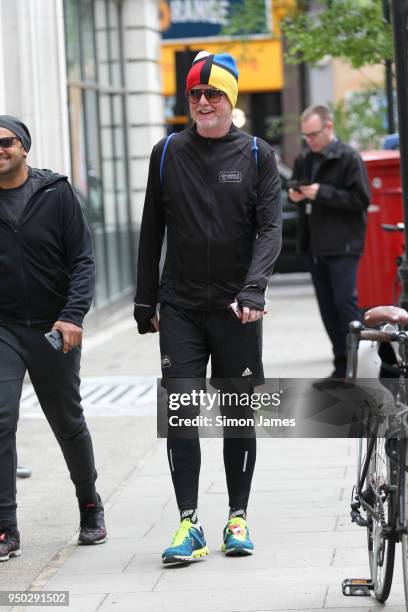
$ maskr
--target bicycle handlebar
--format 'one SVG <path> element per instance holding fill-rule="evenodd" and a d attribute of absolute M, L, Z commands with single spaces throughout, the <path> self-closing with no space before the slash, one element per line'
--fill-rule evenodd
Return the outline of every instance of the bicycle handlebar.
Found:
<path fill-rule="evenodd" d="M 363 329 L 359 332 L 359 336 L 361 340 L 367 340 L 379 342 L 389 343 L 393 341 L 398 341 L 399 332 L 394 331 L 390 332 L 380 330 L 372 329 Z"/>
<path fill-rule="evenodd" d="M 407 335 L 403 332 L 400 332 L 396 330 L 392 330 L 388 331 L 371 328 L 365 328 L 360 321 L 352 321 L 349 325 L 349 330 L 351 337 L 355 339 L 355 341 L 364 340 L 389 343 L 393 341 L 399 341 L 401 333 L 405 336 Z"/>
<path fill-rule="evenodd" d="M 408 333 L 405 331 L 397 330 L 393 329 L 388 331 L 371 328 L 365 328 L 360 321 L 352 321 L 349 325 L 349 332 L 353 341 L 358 343 L 359 340 L 365 340 L 388 343 L 395 341 L 402 343 L 407 343 L 408 339 Z"/>

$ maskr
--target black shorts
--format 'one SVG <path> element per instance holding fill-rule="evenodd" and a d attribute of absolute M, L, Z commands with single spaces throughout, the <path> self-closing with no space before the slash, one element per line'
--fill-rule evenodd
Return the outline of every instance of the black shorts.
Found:
<path fill-rule="evenodd" d="M 262 359 L 262 320 L 243 325 L 229 310 L 221 311 L 198 311 L 182 309 L 166 303 L 161 305 L 160 314 L 160 342 L 162 375 L 164 384 L 167 378 L 186 378 L 205 379 L 208 361 L 211 356 L 211 379 L 215 386 L 228 385 L 230 381 L 242 381 L 253 387 L 264 383 Z"/>

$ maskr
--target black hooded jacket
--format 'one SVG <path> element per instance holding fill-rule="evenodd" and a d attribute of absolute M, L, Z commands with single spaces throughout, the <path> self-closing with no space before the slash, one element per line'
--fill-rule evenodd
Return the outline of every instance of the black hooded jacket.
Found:
<path fill-rule="evenodd" d="M 298 241 L 299 250 L 325 256 L 361 255 L 363 251 L 367 219 L 367 211 L 370 201 L 370 191 L 366 168 L 360 155 L 351 147 L 338 140 L 330 147 L 329 153 L 323 159 L 318 168 L 317 173 L 313 176 L 313 153 L 309 150 L 302 152 L 295 161 L 293 179 L 303 180 L 307 183 L 319 183 L 320 187 L 315 200 L 311 203 L 311 215 L 306 215 L 306 202 L 300 202 L 300 217 Z"/>
<path fill-rule="evenodd" d="M 31 169 L 32 176 L 41 179 L 37 189 L 28 201 L 18 225 L 14 226 L 0 214 L 0 324 L 17 324 L 46 328 L 58 320 L 66 321 L 81 326 L 85 315 L 89 310 L 94 292 L 95 268 L 90 232 L 77 199 L 66 177 L 48 170 Z"/>
<path fill-rule="evenodd" d="M 135 316 L 142 334 L 145 323 L 155 314 L 157 301 L 165 302 L 184 308 L 204 311 L 225 309 L 237 297 L 241 305 L 261 309 L 263 305 L 263 294 L 281 247 L 281 213 L 280 180 L 273 151 L 266 142 L 258 139 L 259 157 L 257 166 L 252 150 L 253 138 L 233 125 L 224 137 L 213 139 L 201 137 L 193 126 L 176 135 L 170 142 L 163 162 L 163 187 L 160 180 L 160 163 L 165 140 L 161 140 L 152 150 L 139 244 L 138 279 L 135 300 Z M 167 228 L 167 253 L 159 288 L 159 264 L 165 228 Z"/>

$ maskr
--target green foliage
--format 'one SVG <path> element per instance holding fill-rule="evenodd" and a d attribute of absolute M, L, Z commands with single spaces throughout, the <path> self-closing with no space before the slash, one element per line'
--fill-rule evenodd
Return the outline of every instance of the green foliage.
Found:
<path fill-rule="evenodd" d="M 353 92 L 344 99 L 337 103 L 330 105 L 332 110 L 336 135 L 345 143 L 351 144 L 361 150 L 365 150 L 375 148 L 381 148 L 382 144 L 382 137 L 387 134 L 386 123 L 386 102 L 383 90 L 372 88 L 360 91 Z"/>
<path fill-rule="evenodd" d="M 392 28 L 383 18 L 382 0 L 332 0 L 329 4 L 325 1 L 324 5 L 329 7 L 316 14 L 307 14 L 300 12 L 290 14 L 280 26 L 287 40 L 287 47 L 286 58 L 289 63 L 295 63 L 307 62 L 313 65 L 327 55 L 347 59 L 355 69 L 367 64 L 377 64 L 393 58 L 392 35 Z"/>
<path fill-rule="evenodd" d="M 265 0 L 243 0 L 242 4 L 234 5 L 232 10 L 230 24 L 222 28 L 221 34 L 224 36 L 231 36 L 244 38 L 250 36 L 255 32 L 258 34 L 270 34 L 266 18 L 265 7 Z"/>

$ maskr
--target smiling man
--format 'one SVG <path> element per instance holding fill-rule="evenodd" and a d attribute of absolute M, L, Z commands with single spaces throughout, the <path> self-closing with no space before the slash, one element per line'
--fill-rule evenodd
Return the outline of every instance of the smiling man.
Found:
<path fill-rule="evenodd" d="M 12 116 L 0 115 L 0 562 L 20 554 L 20 535 L 17 528 L 16 503 L 16 433 L 23 380 L 28 371 L 40 404 L 61 448 L 76 490 L 80 513 L 79 544 L 99 544 L 106 540 L 103 505 L 95 487 L 96 473 L 91 439 L 83 414 L 79 389 L 79 375 L 83 318 L 90 308 L 94 287 L 94 259 L 90 234 L 79 204 L 66 177 L 53 172 L 29 167 L 26 161 L 31 145 L 31 135 L 26 125 Z M 51 347 L 44 335 L 52 329 L 61 334 L 62 350 L 58 352 Z"/>
<path fill-rule="evenodd" d="M 266 142 L 255 139 L 232 124 L 232 112 L 238 96 L 238 70 L 234 59 L 228 54 L 213 55 L 202 51 L 197 56 L 187 77 L 186 88 L 193 125 L 169 140 L 163 138 L 152 151 L 139 246 L 138 275 L 134 314 L 140 333 L 160 331 L 163 384 L 169 392 L 198 391 L 193 383 L 204 386 L 207 364 L 211 356 L 212 376 L 225 391 L 236 391 L 235 385 L 250 392 L 256 384 L 263 381 L 262 352 L 262 319 L 264 315 L 266 287 L 281 245 L 281 216 L 280 181 L 273 152 Z M 168 459 L 180 514 L 181 522 L 170 547 L 165 550 L 162 557 L 164 563 L 192 561 L 209 553 L 197 515 L 200 447 L 197 427 L 178 430 L 170 424 L 168 430 Z M 223 533 L 222 550 L 227 554 L 252 554 L 253 548 L 246 522 L 246 513 L 256 455 L 256 441 L 253 427 L 249 425 L 224 432 L 224 461 L 229 499 L 229 517 Z M 159 265 L 165 228 L 167 231 L 167 254 L 163 272 L 160 280 Z M 200 406 L 190 405 L 177 411 L 178 418 L 197 416 Z M 234 405 L 227 416 L 246 417 L 242 407 Z M 160 301 L 160 322 L 155 310 Z"/>

